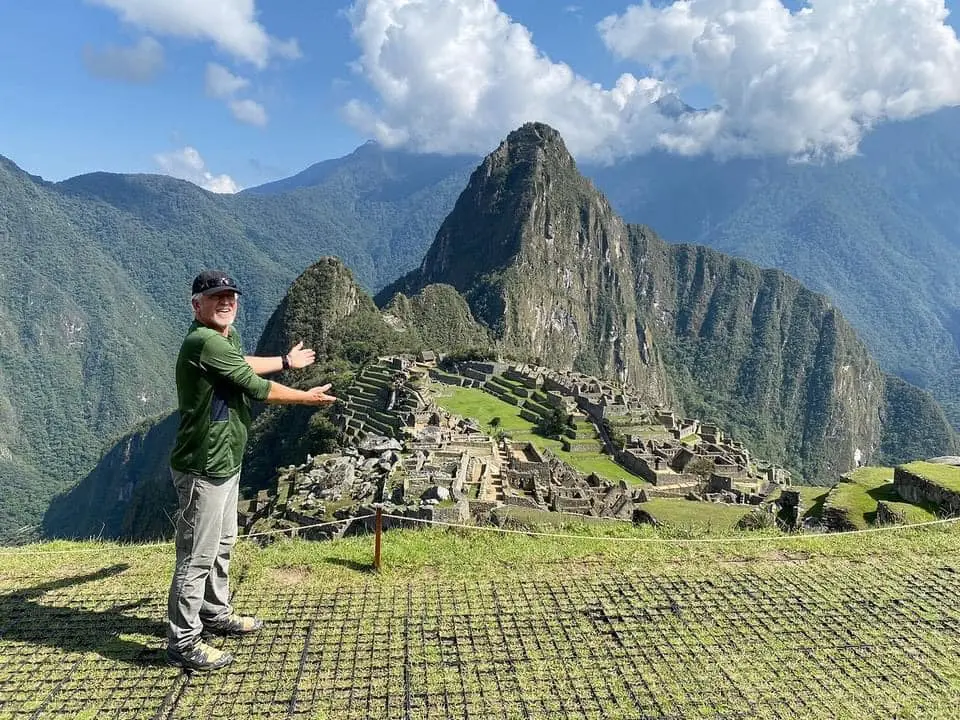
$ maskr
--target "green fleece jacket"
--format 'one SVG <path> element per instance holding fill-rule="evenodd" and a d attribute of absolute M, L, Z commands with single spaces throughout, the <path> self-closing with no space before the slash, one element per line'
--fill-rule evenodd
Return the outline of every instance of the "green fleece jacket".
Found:
<path fill-rule="evenodd" d="M 239 335 L 231 326 L 228 338 L 194 320 L 181 346 L 176 365 L 176 380 L 179 410 L 179 426 L 175 444 L 170 457 L 170 464 L 175 470 L 219 478 L 231 477 L 240 470 L 251 418 L 250 399 L 266 400 L 271 382 L 255 374 L 244 358 Z"/>

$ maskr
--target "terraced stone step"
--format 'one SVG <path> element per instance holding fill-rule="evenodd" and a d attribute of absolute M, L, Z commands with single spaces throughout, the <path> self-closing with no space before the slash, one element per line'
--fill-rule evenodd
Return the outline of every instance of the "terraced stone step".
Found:
<path fill-rule="evenodd" d="M 561 442 L 564 450 L 570 452 L 584 452 L 595 453 L 600 452 L 603 447 L 602 443 L 597 440 L 571 440 L 568 438 L 561 438 Z"/>
<path fill-rule="evenodd" d="M 429 375 L 432 380 L 455 386 L 462 386 L 464 379 L 459 376 L 443 372 L 436 369 L 430 369 Z"/>
<path fill-rule="evenodd" d="M 587 426 L 579 426 L 575 428 L 568 427 L 564 432 L 564 435 L 569 438 L 576 440 L 585 439 L 595 439 L 600 438 L 595 426 L 589 425 Z"/>
<path fill-rule="evenodd" d="M 492 377 L 491 374 L 483 373 L 468 367 L 462 369 L 462 375 L 469 379 L 477 380 L 481 382 L 487 382 Z"/>
<path fill-rule="evenodd" d="M 369 418 L 365 421 L 365 425 L 369 428 L 373 428 L 379 432 L 377 433 L 393 437 L 397 432 L 396 428 L 385 424 L 374 418 Z"/>
<path fill-rule="evenodd" d="M 518 406 L 522 406 L 523 402 L 521 399 L 503 390 L 496 386 L 493 386 L 488 382 L 483 385 L 483 389 L 498 398 L 510 404 Z"/>
<path fill-rule="evenodd" d="M 496 375 L 489 378 L 484 386 L 489 387 L 493 386 L 502 392 L 507 393 L 513 393 L 514 388 L 504 381 L 501 376 L 496 376 Z"/>
<path fill-rule="evenodd" d="M 397 372 L 380 366 L 370 366 L 361 371 L 360 376 L 364 378 L 375 378 L 384 383 L 392 383 L 394 377 Z"/>
<path fill-rule="evenodd" d="M 364 398 L 369 400 L 380 399 L 386 400 L 389 395 L 387 391 L 382 389 L 357 388 L 353 387 L 347 392 L 347 398 Z"/>
<path fill-rule="evenodd" d="M 540 416 L 545 418 L 552 414 L 555 408 L 554 408 L 540 404 L 532 400 L 528 399 L 524 404 L 523 407 Z"/>

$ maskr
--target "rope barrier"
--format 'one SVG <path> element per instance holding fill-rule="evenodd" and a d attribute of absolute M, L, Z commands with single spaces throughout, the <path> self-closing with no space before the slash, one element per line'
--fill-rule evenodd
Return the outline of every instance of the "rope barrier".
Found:
<path fill-rule="evenodd" d="M 714 538 L 652 538 L 596 536 L 577 534 L 550 533 L 483 526 L 467 525 L 434 520 L 428 520 L 384 513 L 382 517 L 413 522 L 441 526 L 458 529 L 560 539 L 590 540 L 620 542 L 675 544 L 707 544 L 806 540 L 822 538 L 846 537 L 857 535 L 919 528 L 950 524 L 960 521 L 960 517 L 907 525 L 895 525 L 859 530 L 828 533 L 814 533 L 793 535 L 728 537 Z"/>
<path fill-rule="evenodd" d="M 297 532 L 326 526 L 365 520 L 374 518 L 376 514 L 372 513 L 366 515 L 308 525 L 274 530 L 239 536 L 238 539 L 247 539 L 270 536 L 290 532 Z M 77 548 L 66 550 L 56 550 L 20 551 L 16 550 L 0 551 L 0 556 L 35 556 L 73 554 L 82 554 L 103 553 L 103 548 Z M 121 545 L 120 549 L 146 550 L 173 546 L 175 541 L 164 541 L 166 542 Z"/>
<path fill-rule="evenodd" d="M 547 538 L 649 544 L 672 544 L 677 545 L 776 542 L 787 542 L 842 537 L 909 530 L 952 524 L 960 521 L 959 517 L 906 525 L 894 525 L 858 530 L 827 533 L 812 533 L 791 535 L 706 538 L 654 538 L 597 536 L 567 533 L 553 533 L 463 524 L 383 513 L 381 517 L 408 522 L 479 532 L 487 532 Z M 262 532 L 241 536 L 243 540 L 292 532 L 299 532 L 342 523 L 350 523 L 375 518 L 375 513 L 308 525 Z M 103 548 L 78 548 L 69 550 L 27 551 L 0 551 L 0 556 L 36 556 L 103 553 Z M 172 541 L 158 543 L 134 544 L 121 547 L 140 551 L 172 546 Z"/>
<path fill-rule="evenodd" d="M 354 521 L 362 521 L 376 517 L 374 512 L 366 515 L 331 521 L 309 525 L 290 528 L 285 528 L 271 531 L 267 531 L 241 536 L 245 539 L 260 537 L 270 536 L 287 532 L 299 531 L 313 529 L 330 525 L 335 525 L 341 523 L 350 523 Z"/>

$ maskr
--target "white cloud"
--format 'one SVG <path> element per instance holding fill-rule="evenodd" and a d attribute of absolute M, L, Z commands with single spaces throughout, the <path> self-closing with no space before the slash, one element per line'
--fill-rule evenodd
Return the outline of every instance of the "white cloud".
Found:
<path fill-rule="evenodd" d="M 205 78 L 205 86 L 207 95 L 225 101 L 234 117 L 241 122 L 260 127 L 266 126 L 268 119 L 267 113 L 263 105 L 251 99 L 242 99 L 234 97 L 238 92 L 248 87 L 250 83 L 248 79 L 232 74 L 229 70 L 216 63 L 208 63 Z"/>
<path fill-rule="evenodd" d="M 247 61 L 260 68 L 265 67 L 272 55 L 288 58 L 300 57 L 299 47 L 295 39 L 283 41 L 270 36 L 256 18 L 255 0 L 86 0 L 88 2 L 109 8 L 117 12 L 124 21 L 158 34 L 212 41 L 217 47 L 239 59 Z"/>
<path fill-rule="evenodd" d="M 863 133 L 880 121 L 907 118 L 960 102 L 960 44 L 945 20 L 944 0 L 815 0 L 794 14 L 778 0 L 680 0 L 668 5 L 644 3 L 602 21 L 597 28 L 611 52 L 637 62 L 641 75 L 623 74 L 610 89 L 593 83 L 538 51 L 528 30 L 500 11 L 494 0 L 357 0 L 348 13 L 360 51 L 355 67 L 379 95 L 375 107 L 353 99 L 344 109 L 349 122 L 387 144 L 401 144 L 422 150 L 486 152 L 523 121 L 540 120 L 557 127 L 577 156 L 600 158 L 643 152 L 657 146 L 685 154 L 711 152 L 721 155 L 778 153 L 797 157 L 846 156 L 854 152 Z M 717 107 L 697 113 L 674 113 L 674 92 L 697 85 L 707 88 L 717 100 Z"/>
<path fill-rule="evenodd" d="M 198 151 L 194 147 L 187 146 L 173 151 L 154 155 L 154 160 L 161 173 L 189 181 L 209 191 L 216 193 L 238 193 L 242 188 L 227 174 L 215 175 L 210 172 Z"/>
<path fill-rule="evenodd" d="M 206 92 L 208 96 L 219 99 L 226 99 L 231 97 L 236 93 L 249 85 L 249 80 L 232 74 L 228 69 L 216 63 L 208 63 L 206 67 L 205 80 Z"/>
<path fill-rule="evenodd" d="M 143 37 L 137 44 L 131 47 L 108 46 L 102 49 L 85 46 L 83 50 L 83 62 L 88 71 L 95 76 L 134 83 L 150 83 L 164 67 L 164 52 L 161 44 L 151 37 Z"/>
<path fill-rule="evenodd" d="M 242 122 L 260 127 L 265 126 L 268 121 L 267 113 L 262 105 L 250 99 L 242 99 L 238 100 L 231 100 L 228 104 L 231 111 L 236 118 Z"/>
<path fill-rule="evenodd" d="M 647 1 L 602 21 L 598 27 L 607 46 L 618 55 L 652 67 L 659 77 L 675 85 L 701 84 L 711 90 L 721 106 L 703 126 L 678 125 L 663 138 L 664 145 L 686 144 L 690 151 L 712 150 L 724 154 L 780 153 L 803 157 L 827 155 L 845 157 L 855 153 L 863 133 L 879 122 L 908 118 L 960 103 L 960 45 L 953 30 L 945 23 L 947 13 L 942 0 L 814 0 L 794 14 L 777 0 L 681 0 L 665 7 L 653 7 Z"/>
<path fill-rule="evenodd" d="M 388 145 L 404 144 L 421 150 L 487 152 L 509 131 L 530 120 L 546 121 L 558 129 L 574 152 L 601 155 L 616 151 L 649 149 L 657 134 L 669 125 L 652 104 L 668 90 L 660 81 L 625 75 L 608 91 L 575 74 L 568 65 L 553 62 L 537 49 L 528 30 L 502 13 L 493 0 L 359 0 L 348 13 L 362 54 L 355 66 L 379 94 L 380 108 L 373 108 L 355 99 L 345 106 L 349 122 Z"/>

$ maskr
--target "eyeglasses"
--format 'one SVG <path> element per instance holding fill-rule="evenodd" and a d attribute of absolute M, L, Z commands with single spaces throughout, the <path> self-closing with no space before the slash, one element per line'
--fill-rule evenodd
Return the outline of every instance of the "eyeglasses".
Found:
<path fill-rule="evenodd" d="M 237 287 L 235 281 L 229 277 L 222 277 L 218 278 L 212 278 L 207 280 L 203 285 L 201 292 L 207 291 L 213 288 L 220 287 L 234 289 Z"/>

